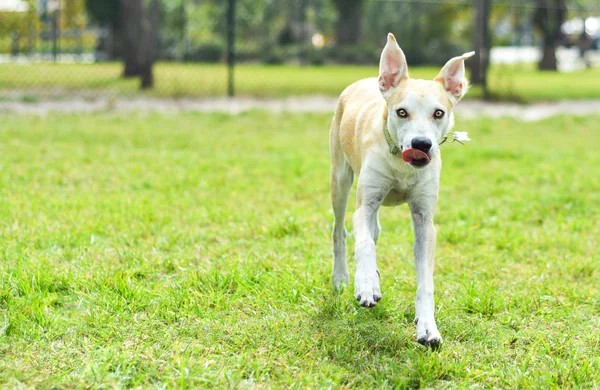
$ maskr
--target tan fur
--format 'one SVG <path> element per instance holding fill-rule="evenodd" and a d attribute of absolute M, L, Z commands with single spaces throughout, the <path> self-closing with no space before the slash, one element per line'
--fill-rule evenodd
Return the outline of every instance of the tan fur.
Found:
<path fill-rule="evenodd" d="M 387 103 L 381 94 L 376 78 L 368 78 L 356 82 L 346 88 L 340 96 L 331 129 L 330 139 L 331 141 L 332 153 L 337 154 L 341 152 L 345 155 L 355 174 L 359 175 L 363 160 L 366 155 L 366 151 L 374 145 L 386 149 L 388 148 L 382 129 L 383 124 L 387 119 Z M 436 95 L 441 103 L 442 101 L 448 113 L 452 110 L 453 105 L 442 85 L 438 82 L 434 81 L 414 79 L 409 78 L 401 80 L 398 86 L 388 98 L 390 106 L 394 107 L 402 100 L 407 91 L 416 91 L 423 96 Z"/>
<path fill-rule="evenodd" d="M 411 210 L 415 235 L 414 251 L 418 289 L 415 302 L 415 322 L 418 342 L 435 348 L 441 341 L 435 318 L 433 275 L 436 230 L 433 221 L 438 192 L 441 163 L 440 142 L 452 127 L 454 122 L 452 111 L 454 105 L 462 98 L 467 88 L 467 81 L 464 75 L 464 61 L 474 53 L 467 53 L 449 60 L 435 80 L 419 80 L 409 78 L 408 67 L 405 56 L 392 34 L 388 34 L 388 41 L 382 52 L 378 77 L 358 81 L 344 90 L 340 97 L 330 130 L 331 174 L 331 193 L 334 216 L 333 243 L 334 259 L 332 281 L 336 288 L 350 280 L 346 262 L 346 239 L 345 220 L 348 198 L 355 175 L 358 179 L 356 196 L 357 206 L 353 216 L 356 268 L 354 281 L 356 298 L 362 306 L 373 307 L 382 297 L 375 248 L 380 232 L 378 212 L 380 206 L 407 203 Z M 412 158 L 419 150 L 424 157 L 417 162 Z M 394 155 L 390 151 L 384 129 L 386 129 Z M 402 157 L 398 151 L 404 151 Z"/>

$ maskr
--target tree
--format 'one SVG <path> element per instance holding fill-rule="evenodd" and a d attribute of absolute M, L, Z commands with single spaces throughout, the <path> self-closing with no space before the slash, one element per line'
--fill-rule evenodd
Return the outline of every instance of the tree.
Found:
<path fill-rule="evenodd" d="M 85 10 L 85 5 L 83 0 L 71 0 L 63 2 L 64 6 L 61 17 L 62 28 L 81 28 L 86 25 Z"/>
<path fill-rule="evenodd" d="M 149 21 L 144 11 L 143 0 L 122 0 L 121 25 L 122 29 L 123 53 L 124 69 L 123 76 L 128 77 L 141 76 L 141 87 L 144 89 L 153 87 L 153 78 L 152 67 L 154 60 L 155 46 L 156 42 L 155 38 L 158 21 L 157 15 L 158 11 L 158 0 L 152 0 L 152 20 Z"/>
<path fill-rule="evenodd" d="M 24 0 L 23 2 L 27 4 L 27 10 L 24 12 L 20 12 L 0 11 L 0 40 L 7 40 L 3 42 L 10 42 L 11 37 L 16 40 L 13 43 L 17 44 L 15 49 L 22 50 L 23 46 L 22 40 L 27 37 L 27 49 L 32 50 L 35 44 L 36 32 L 39 28 L 40 23 L 38 15 L 37 4 L 35 0 Z"/>
<path fill-rule="evenodd" d="M 188 0 L 172 0 L 170 1 L 162 1 L 160 4 L 160 41 L 163 48 L 160 54 L 161 57 L 184 59 L 186 53 L 188 38 L 187 32 L 188 28 L 188 5 L 187 7 Z"/>
<path fill-rule="evenodd" d="M 487 72 L 489 65 L 489 57 L 491 46 L 491 35 L 489 29 L 489 23 L 491 8 L 491 0 L 477 0 L 476 5 L 476 10 L 474 15 L 473 42 L 473 49 L 476 51 L 474 57 L 471 61 L 471 83 L 483 86 L 485 96 L 487 93 Z"/>
<path fill-rule="evenodd" d="M 158 0 L 152 0 L 151 15 L 150 21 L 145 13 L 143 0 L 86 0 L 86 8 L 91 17 L 99 24 L 110 27 L 115 38 L 114 43 L 118 45 L 124 64 L 123 77 L 141 77 L 141 88 L 149 88 L 153 87 L 153 78 L 152 67 L 155 55 L 156 37 L 158 26 Z"/>
<path fill-rule="evenodd" d="M 561 25 L 565 22 L 567 11 L 565 0 L 537 0 L 537 4 L 533 19 L 534 25 L 542 32 L 543 38 L 543 44 L 542 57 L 538 65 L 538 70 L 557 70 L 556 47 L 560 37 L 561 29 Z"/>
<path fill-rule="evenodd" d="M 349 44 L 357 44 L 361 38 L 362 28 L 362 15 L 364 0 L 332 0 L 337 11 L 336 34 L 336 40 L 338 45 Z"/>
<path fill-rule="evenodd" d="M 117 27 L 120 23 L 121 5 L 119 0 L 85 0 L 85 6 L 90 18 L 99 24 L 104 26 Z"/>
<path fill-rule="evenodd" d="M 92 20 L 101 26 L 108 27 L 110 36 L 107 40 L 99 39 L 98 47 L 100 47 L 108 53 L 109 58 L 116 58 L 120 57 L 121 51 L 121 33 L 120 29 L 121 15 L 121 4 L 120 0 L 86 0 L 85 4 L 88 15 Z"/>

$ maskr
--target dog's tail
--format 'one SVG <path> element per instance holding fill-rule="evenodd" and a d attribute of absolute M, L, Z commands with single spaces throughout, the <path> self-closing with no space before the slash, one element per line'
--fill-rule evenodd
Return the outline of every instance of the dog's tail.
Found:
<path fill-rule="evenodd" d="M 331 125 L 329 129 L 329 151 L 333 165 L 337 165 L 341 163 L 344 158 L 341 147 L 340 135 L 340 131 L 342 120 L 344 113 L 344 101 L 345 103 L 344 94 L 346 93 L 346 89 L 340 96 L 337 103 L 333 117 L 331 120 Z"/>
<path fill-rule="evenodd" d="M 340 145 L 340 131 L 341 123 L 344 111 L 345 101 L 344 96 L 348 90 L 346 88 L 342 93 L 338 99 L 336 109 L 331 123 L 330 130 L 330 149 L 331 157 L 334 158 L 334 154 L 338 154 L 341 150 Z"/>

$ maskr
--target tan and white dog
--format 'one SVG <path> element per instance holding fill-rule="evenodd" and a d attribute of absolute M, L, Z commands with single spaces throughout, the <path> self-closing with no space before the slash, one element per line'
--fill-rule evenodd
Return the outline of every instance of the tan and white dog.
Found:
<path fill-rule="evenodd" d="M 331 197 L 335 219 L 333 233 L 333 283 L 336 288 L 349 281 L 346 259 L 346 234 L 344 223 L 348 198 L 355 173 L 358 177 L 357 194 L 357 208 L 353 216 L 357 268 L 355 276 L 355 296 L 362 306 L 373 307 L 382 298 L 375 247 L 380 231 L 377 211 L 381 205 L 389 206 L 408 203 L 411 210 L 415 237 L 414 246 L 417 280 L 415 324 L 418 342 L 436 348 L 441 341 L 434 316 L 434 291 L 433 278 L 436 231 L 433 221 L 437 199 L 441 164 L 439 144 L 454 125 L 452 108 L 463 96 L 467 88 L 464 60 L 472 56 L 473 52 L 450 59 L 433 81 L 413 79 L 409 78 L 406 58 L 391 32 L 381 56 L 379 78 L 364 79 L 349 86 L 341 94 L 330 129 L 331 175 Z"/>

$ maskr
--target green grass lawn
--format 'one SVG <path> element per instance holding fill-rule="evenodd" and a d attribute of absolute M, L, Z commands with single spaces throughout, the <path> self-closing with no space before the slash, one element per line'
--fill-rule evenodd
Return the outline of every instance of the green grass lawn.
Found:
<path fill-rule="evenodd" d="M 600 386 L 600 260 L 598 253 L 600 194 L 600 117 L 559 117 L 535 123 L 522 123 L 509 119 L 464 121 L 459 118 L 457 129 L 471 132 L 472 143 L 444 145 L 444 168 L 437 216 L 438 238 L 436 273 L 437 320 L 445 343 L 440 352 L 431 352 L 416 342 L 414 324 L 415 274 L 412 253 L 412 227 L 407 206 L 381 210 L 383 231 L 377 248 L 384 299 L 372 310 L 359 307 L 349 287 L 339 295 L 330 289 L 332 215 L 328 191 L 328 115 L 271 114 L 255 112 L 233 116 L 217 114 L 139 114 L 107 112 L 90 115 L 3 116 L 0 137 L 0 386 L 28 388 L 120 387 L 317 388 L 493 387 L 498 388 L 595 388 Z"/>
<path fill-rule="evenodd" d="M 0 64 L 0 98 L 9 90 L 21 90 L 29 96 L 68 96 L 79 90 L 121 95 L 138 94 L 139 81 L 135 79 L 125 80 L 119 77 L 123 67 L 116 63 L 88 64 Z M 235 71 L 235 85 L 238 96 L 279 97 L 306 95 L 321 95 L 338 96 L 347 85 L 361 78 L 377 76 L 378 67 L 360 66 L 329 66 L 319 67 L 240 65 Z M 492 68 L 489 75 L 491 91 L 496 98 L 524 101 L 575 99 L 600 99 L 600 68 L 569 73 L 539 72 L 530 65 L 500 66 Z M 162 63 L 155 66 L 156 88 L 145 95 L 163 97 L 198 97 L 225 96 L 227 89 L 227 68 L 223 65 L 210 65 Z M 433 79 L 439 71 L 439 67 L 410 67 L 411 77 Z M 472 98 L 481 97 L 481 90 L 474 87 L 467 97 Z"/>

